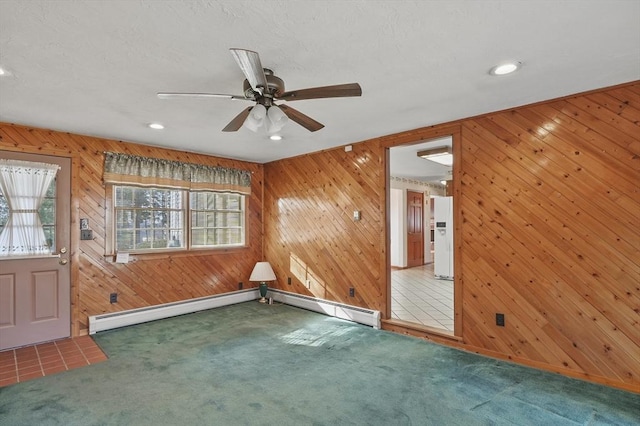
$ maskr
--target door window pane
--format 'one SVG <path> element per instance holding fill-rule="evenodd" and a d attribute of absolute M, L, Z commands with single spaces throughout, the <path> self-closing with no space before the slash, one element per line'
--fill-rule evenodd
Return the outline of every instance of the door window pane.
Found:
<path fill-rule="evenodd" d="M 56 240 L 56 178 L 50 184 L 48 188 L 44 199 L 38 212 L 44 233 L 47 246 L 52 252 L 56 250 L 55 244 Z M 9 218 L 9 205 L 2 191 L 0 189 L 0 231 L 1 233 Z"/>

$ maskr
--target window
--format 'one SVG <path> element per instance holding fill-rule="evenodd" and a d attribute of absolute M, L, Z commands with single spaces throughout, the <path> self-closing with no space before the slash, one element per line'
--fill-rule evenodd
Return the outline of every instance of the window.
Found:
<path fill-rule="evenodd" d="M 107 210 L 108 229 L 112 229 L 112 238 L 106 239 L 106 253 L 111 254 L 118 251 L 137 252 L 165 250 L 184 250 L 244 246 L 246 241 L 246 199 L 251 193 L 251 171 L 197 164 L 118 153 L 105 152 L 104 181 L 107 186 L 107 203 L 114 207 Z"/>
<path fill-rule="evenodd" d="M 210 192 L 191 192 L 190 197 L 191 219 L 191 243 L 193 247 L 212 247 L 244 244 L 244 196 L 239 194 Z"/>
<path fill-rule="evenodd" d="M 55 235 L 56 225 L 56 183 L 55 179 L 50 185 L 42 202 L 39 212 L 41 222 L 45 236 L 46 243 L 49 248 L 54 248 L 56 239 Z"/>
<path fill-rule="evenodd" d="M 0 257 L 32 255 L 50 255 L 55 243 L 56 221 L 55 203 L 56 177 L 59 168 L 58 164 L 51 164 L 18 160 L 2 159 L 0 163 Z"/>
<path fill-rule="evenodd" d="M 117 251 L 129 251 L 165 248 L 170 247 L 184 247 L 184 240 L 183 236 L 185 217 L 183 206 L 184 191 L 167 189 L 134 187 L 126 186 L 114 186 L 114 198 L 116 231 L 115 236 Z"/>
<path fill-rule="evenodd" d="M 55 208 L 56 190 L 56 181 L 54 180 L 50 185 L 39 209 L 39 214 L 42 226 L 45 236 L 46 244 L 50 249 L 54 249 L 54 244 L 56 240 L 55 234 L 56 226 L 56 212 Z M 4 194 L 0 190 L 0 233 L 7 223 L 9 216 L 9 206 Z"/>
<path fill-rule="evenodd" d="M 113 198 L 113 215 L 115 251 L 140 252 L 160 250 L 178 250 L 240 246 L 245 245 L 245 195 L 235 193 L 210 191 L 202 192 L 192 192 L 180 189 L 156 188 L 114 185 L 112 194 Z"/>

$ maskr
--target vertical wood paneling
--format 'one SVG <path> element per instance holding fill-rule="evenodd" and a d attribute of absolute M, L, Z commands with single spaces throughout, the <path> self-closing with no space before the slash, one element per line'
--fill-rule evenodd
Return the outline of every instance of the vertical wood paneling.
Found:
<path fill-rule="evenodd" d="M 384 260 L 385 241 L 378 237 L 385 232 L 385 147 L 456 133 L 460 136 L 455 187 L 460 220 L 456 228 L 456 293 L 461 310 L 455 329 L 462 341 L 450 343 L 467 349 L 640 392 L 640 141 L 640 82 L 464 120 L 455 123 L 410 131 L 353 145 L 352 153 L 337 149 L 265 164 L 265 253 L 279 275 L 279 288 L 384 311 L 388 295 Z M 304 281 L 295 278 L 291 258 L 295 256 L 321 285 L 307 290 Z M 497 311 L 506 315 L 506 327 L 494 325 Z M 351 221 L 352 210 L 363 210 L 363 222 Z M 356 298 L 348 298 L 348 286 L 356 286 Z M 390 330 L 412 332 L 393 323 Z M 292 276 L 292 285 L 286 285 L 286 276 Z"/>
<path fill-rule="evenodd" d="M 0 149 L 72 157 L 72 229 L 78 230 L 79 218 L 88 218 L 94 236 L 93 240 L 79 241 L 79 232 L 72 232 L 71 262 L 72 274 L 72 334 L 77 335 L 87 332 L 87 316 L 217 294 L 237 290 L 239 282 L 243 282 L 245 289 L 253 285 L 247 281 L 255 262 L 262 260 L 262 195 L 263 167 L 257 164 L 84 136 L 0 123 Z M 120 152 L 179 161 L 244 169 L 252 172 L 252 192 L 249 203 L 248 248 L 198 252 L 132 256 L 136 260 L 127 264 L 114 264 L 111 256 L 105 258 L 105 242 L 109 231 L 105 224 L 105 189 L 102 182 L 104 151 Z M 119 293 L 118 304 L 109 304 L 109 295 L 112 291 Z"/>

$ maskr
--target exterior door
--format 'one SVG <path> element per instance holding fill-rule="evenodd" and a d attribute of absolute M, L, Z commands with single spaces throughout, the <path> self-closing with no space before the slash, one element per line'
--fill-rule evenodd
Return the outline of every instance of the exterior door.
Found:
<path fill-rule="evenodd" d="M 407 267 L 419 266 L 424 264 L 424 236 L 423 227 L 424 221 L 423 212 L 424 194 L 420 192 L 407 191 Z"/>
<path fill-rule="evenodd" d="M 70 235 L 70 171 L 71 161 L 67 158 L 1 151 L 0 158 L 53 164 L 57 164 L 61 167 L 58 171 L 54 182 L 47 195 L 48 217 L 40 216 L 52 254 L 17 257 L 0 256 L 0 350 L 22 346 L 68 337 L 71 329 L 70 312 L 70 267 L 68 263 Z"/>

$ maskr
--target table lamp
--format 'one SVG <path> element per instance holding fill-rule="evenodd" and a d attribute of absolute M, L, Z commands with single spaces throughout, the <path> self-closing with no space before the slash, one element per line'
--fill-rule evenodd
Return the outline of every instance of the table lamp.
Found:
<path fill-rule="evenodd" d="M 276 280 L 275 274 L 269 262 L 257 262 L 250 276 L 249 280 L 253 282 L 260 282 L 259 288 L 260 296 L 261 296 L 260 303 L 266 303 L 267 285 L 266 281 L 272 281 Z"/>

